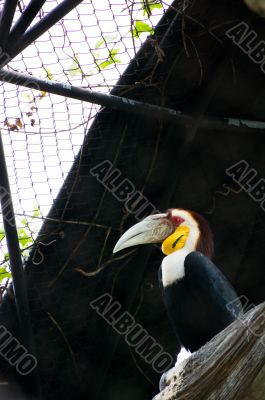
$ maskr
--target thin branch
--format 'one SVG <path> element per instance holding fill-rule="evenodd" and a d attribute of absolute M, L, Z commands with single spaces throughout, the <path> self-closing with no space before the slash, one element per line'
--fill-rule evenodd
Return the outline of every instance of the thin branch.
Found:
<path fill-rule="evenodd" d="M 107 225 L 94 223 L 95 222 L 89 222 L 73 220 L 60 220 L 62 219 L 48 217 L 36 216 L 23 213 L 24 214 L 15 213 L 15 215 L 20 216 L 24 216 L 35 219 L 40 219 L 44 221 L 61 222 L 59 223 L 70 224 L 79 225 L 92 226 L 105 229 L 111 229 L 115 231 L 119 231 L 120 233 L 120 229 L 118 228 L 114 228 Z"/>
<path fill-rule="evenodd" d="M 46 313 L 57 329 L 60 333 L 69 351 L 70 355 L 71 356 L 75 372 L 77 377 L 79 378 L 79 375 L 76 362 L 75 355 L 71 347 L 69 342 L 62 329 L 58 323 L 55 319 L 51 314 L 50 312 L 46 311 Z"/>
<path fill-rule="evenodd" d="M 97 270 L 89 272 L 84 271 L 82 268 L 75 268 L 75 270 L 84 276 L 88 277 L 92 277 L 95 276 L 103 270 L 110 264 L 116 261 L 122 260 L 123 259 L 132 254 L 136 252 L 137 249 L 134 249 L 129 252 L 121 256 L 110 259 L 103 263 Z"/>

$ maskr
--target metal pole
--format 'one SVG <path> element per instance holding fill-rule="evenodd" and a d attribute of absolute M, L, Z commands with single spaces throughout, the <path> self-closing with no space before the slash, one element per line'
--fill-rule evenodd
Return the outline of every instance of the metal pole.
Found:
<path fill-rule="evenodd" d="M 14 48 L 13 46 L 9 49 L 8 54 L 10 59 L 14 58 L 14 57 L 20 53 L 28 46 L 49 29 L 53 26 L 73 9 L 80 4 L 84 0 L 65 0 L 58 5 L 31 28 L 26 31 L 19 39 L 19 41 Z M 7 63 L 1 63 L 1 68 Z M 9 41 L 7 45 L 9 48 Z"/>
<path fill-rule="evenodd" d="M 0 197 L 4 228 L 9 256 L 9 260 L 12 277 L 15 302 L 19 325 L 20 336 L 19 339 L 30 354 L 34 355 L 33 333 L 32 332 L 29 303 L 28 300 L 26 283 L 21 256 L 17 231 L 14 212 L 5 158 L 2 137 L 0 131 Z M 40 398 L 41 393 L 40 382 L 38 371 L 38 366 L 28 375 L 24 378 L 28 386 L 31 393 L 34 397 L 34 399 Z"/>
<path fill-rule="evenodd" d="M 1 11 L 0 26 L 0 48 L 4 49 L 7 41 L 11 26 L 15 12 L 18 0 L 5 0 L 3 7 Z"/>
<path fill-rule="evenodd" d="M 20 327 L 21 341 L 28 351 L 32 352 L 33 348 L 32 343 L 32 335 L 30 315 L 28 299 L 24 273 L 20 250 L 18 237 L 12 201 L 5 158 L 1 132 L 0 133 L 0 195 L 4 229 L 6 238 L 9 256 L 10 267 L 12 275 L 15 301 L 18 318 Z"/>
<path fill-rule="evenodd" d="M 22 35 L 30 25 L 33 20 L 45 2 L 47 0 L 31 0 L 31 1 L 26 7 L 16 23 L 14 25 L 11 30 L 8 40 L 8 47 L 14 47 L 14 43 L 20 39 Z"/>
<path fill-rule="evenodd" d="M 159 119 L 172 122 L 180 126 L 189 127 L 194 125 L 194 118 L 190 115 L 185 114 L 179 111 L 130 99 L 109 94 L 98 93 L 88 89 L 80 88 L 66 84 L 57 83 L 53 81 L 44 80 L 12 71 L 2 70 L 0 73 L 0 80 L 10 83 L 48 92 L 51 93 L 92 103 L 107 107 L 111 109 L 115 109 L 129 112 L 134 114 L 148 117 L 154 119 Z M 253 121 L 240 119 L 226 118 L 218 118 L 202 117 L 197 123 L 199 128 L 208 129 L 217 129 L 238 132 L 240 133 L 253 131 L 260 132 L 265 129 L 265 121 Z"/>

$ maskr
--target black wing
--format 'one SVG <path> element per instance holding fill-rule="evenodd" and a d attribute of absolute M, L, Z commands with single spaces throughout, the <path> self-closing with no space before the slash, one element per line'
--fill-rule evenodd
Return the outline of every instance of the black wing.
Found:
<path fill-rule="evenodd" d="M 243 312 L 241 303 L 234 289 L 228 280 L 209 258 L 198 252 L 192 252 L 186 257 L 184 267 L 185 265 L 185 277 L 194 291 L 198 292 L 202 295 L 205 294 L 209 301 L 211 301 L 223 312 L 223 318 L 226 314 L 227 320 L 231 322 L 237 318 L 239 314 Z"/>

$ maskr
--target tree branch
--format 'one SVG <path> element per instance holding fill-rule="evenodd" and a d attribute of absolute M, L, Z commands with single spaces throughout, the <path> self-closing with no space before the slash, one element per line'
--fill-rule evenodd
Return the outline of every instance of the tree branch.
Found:
<path fill-rule="evenodd" d="M 240 318 L 217 335 L 209 342 L 199 350 L 167 373 L 165 377 L 161 380 L 162 391 L 155 397 L 155 400 L 171 400 L 175 399 L 182 400 L 264 400 L 265 384 L 265 303 L 262 303 Z"/>
<path fill-rule="evenodd" d="M 247 5 L 251 10 L 264 17 L 265 17 L 265 0 L 244 0 Z"/>

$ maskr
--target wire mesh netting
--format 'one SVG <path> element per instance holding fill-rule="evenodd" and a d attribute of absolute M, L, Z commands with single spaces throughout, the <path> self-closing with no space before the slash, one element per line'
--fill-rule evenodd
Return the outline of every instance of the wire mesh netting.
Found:
<path fill-rule="evenodd" d="M 68 98 L 53 95 L 43 91 L 33 90 L 1 82 L 0 114 L 1 118 L 1 127 L 20 241 L 23 257 L 27 256 L 43 220 L 57 195 L 82 143 L 86 132 L 99 108 L 95 105 Z M 111 1 L 95 0 L 91 1 L 84 1 L 8 64 L 7 69 L 62 83 L 95 90 L 99 92 L 109 93 L 145 39 L 152 40 L 150 36 L 157 22 L 170 5 L 156 0 L 148 1 Z M 1 268 L 3 278 L 8 277 L 8 256 L 3 228 L 0 233 L 1 247 Z M 49 13 L 59 2 L 51 0 L 46 2 L 31 25 Z M 21 1 L 14 17 L 14 24 L 29 2 Z M 127 86 L 123 85 L 120 89 L 126 93 Z M 149 84 L 143 81 L 142 85 Z"/>

